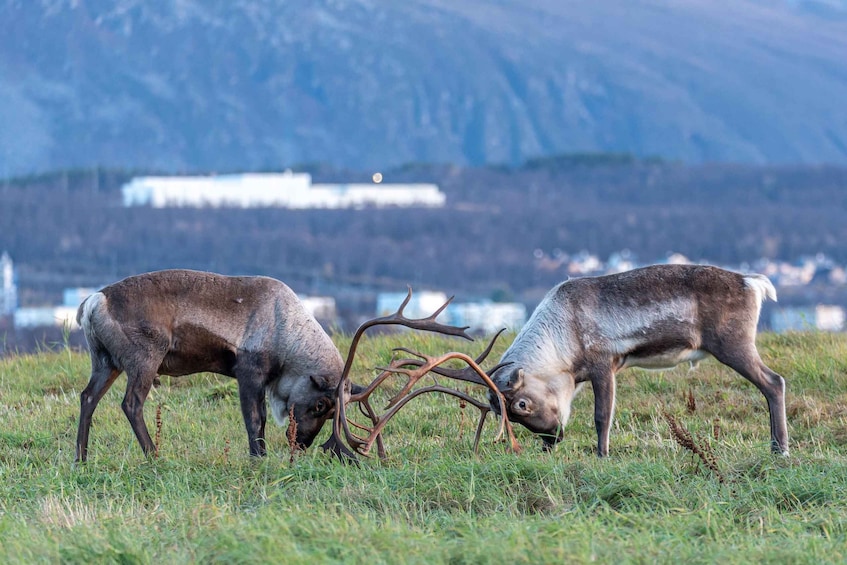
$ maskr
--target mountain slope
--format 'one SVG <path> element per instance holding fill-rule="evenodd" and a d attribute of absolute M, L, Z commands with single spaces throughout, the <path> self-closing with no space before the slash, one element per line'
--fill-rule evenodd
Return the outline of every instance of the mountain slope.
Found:
<path fill-rule="evenodd" d="M 468 163 L 514 162 L 552 153 L 610 151 L 694 161 L 797 162 L 847 162 L 847 23 L 842 2 L 768 2 L 752 0 L 686 0 L 670 4 L 648 0 L 559 1 L 411 0 L 388 2 L 369 0 L 270 1 L 259 3 L 246 0 L 164 0 L 154 3 L 137 0 L 3 0 L 0 4 L 0 176 L 62 167 L 103 165 L 184 170 L 277 169 L 297 163 L 322 161 L 354 169 L 382 168 L 413 161 Z"/>

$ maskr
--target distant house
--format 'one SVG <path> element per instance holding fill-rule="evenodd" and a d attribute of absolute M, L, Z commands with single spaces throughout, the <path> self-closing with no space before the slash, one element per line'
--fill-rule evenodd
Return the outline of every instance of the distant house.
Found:
<path fill-rule="evenodd" d="M 845 329 L 845 312 L 842 307 L 831 305 L 816 305 L 818 306 L 804 307 L 774 308 L 770 317 L 770 325 L 772 330 L 776 332 L 817 330 L 822 331 L 841 331 Z"/>
<path fill-rule="evenodd" d="M 5 250 L 0 257 L 0 288 L 0 316 L 5 316 L 13 314 L 17 307 L 17 294 L 16 277 L 13 260 Z"/>
<path fill-rule="evenodd" d="M 299 296 L 300 301 L 308 312 L 318 321 L 328 325 L 336 322 L 337 318 L 337 311 L 335 298 L 327 296 L 305 296 Z"/>
<path fill-rule="evenodd" d="M 15 309 L 13 315 L 13 325 L 17 329 L 44 327 L 66 327 L 70 329 L 79 329 L 76 319 L 76 315 L 79 304 L 90 294 L 96 290 L 92 288 L 66 288 L 63 292 L 63 304 L 56 306 L 23 307 Z"/>
<path fill-rule="evenodd" d="M 497 303 L 489 301 L 465 303 L 454 304 L 450 308 L 450 323 L 459 326 L 469 326 L 471 332 L 481 332 L 487 334 L 495 333 L 503 328 L 512 331 L 517 331 L 525 324 L 527 317 L 527 311 L 525 305 L 520 303 Z"/>
<path fill-rule="evenodd" d="M 76 322 L 77 307 L 61 306 L 49 306 L 47 307 L 30 307 L 17 309 L 14 314 L 14 324 L 15 328 L 29 328 L 51 326 L 66 327 L 70 329 L 78 329 L 79 327 Z"/>
<path fill-rule="evenodd" d="M 63 306 L 72 307 L 78 307 L 88 296 L 97 291 L 97 289 L 89 287 L 77 287 L 73 288 L 65 288 L 63 291 Z"/>
<path fill-rule="evenodd" d="M 296 209 L 323 208 L 361 208 L 369 206 L 384 207 L 443 207 L 447 196 L 434 184 L 399 184 L 377 183 L 333 184 L 313 184 L 309 173 L 294 173 L 289 171 L 284 173 L 252 173 L 212 176 L 156 176 L 135 178 L 122 187 L 123 202 L 125 207 L 142 205 L 156 208 L 173 207 L 280 207 Z"/>

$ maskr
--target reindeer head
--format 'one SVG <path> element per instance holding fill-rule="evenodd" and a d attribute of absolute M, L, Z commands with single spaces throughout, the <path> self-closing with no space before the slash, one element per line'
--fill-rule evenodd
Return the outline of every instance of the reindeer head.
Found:
<path fill-rule="evenodd" d="M 292 415 L 294 420 L 288 424 L 296 429 L 295 440 L 297 445 L 304 449 L 311 445 L 327 420 L 332 417 L 335 409 L 336 385 L 338 377 L 318 375 L 309 375 L 294 379 L 281 379 L 277 382 L 276 389 L 269 395 L 271 411 L 276 421 L 281 425 Z"/>
<path fill-rule="evenodd" d="M 561 380 L 551 380 L 539 376 L 527 374 L 523 368 L 516 367 L 499 371 L 499 375 L 495 374 L 492 378 L 504 396 L 508 419 L 518 423 L 542 437 L 544 450 L 551 450 L 563 437 L 563 429 L 569 418 L 571 402 L 574 394 L 574 386 L 566 386 L 573 381 L 566 378 L 563 386 Z M 499 403 L 493 392 L 489 392 L 490 407 L 495 413 L 500 414 Z"/>

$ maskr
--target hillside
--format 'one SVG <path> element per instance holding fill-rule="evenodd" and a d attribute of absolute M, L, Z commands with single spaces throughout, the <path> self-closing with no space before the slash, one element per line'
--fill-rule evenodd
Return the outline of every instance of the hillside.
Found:
<path fill-rule="evenodd" d="M 410 162 L 446 162 L 458 164 L 519 163 L 536 156 L 577 152 L 622 152 L 695 162 L 720 161 L 763 163 L 847 163 L 847 20 L 844 2 L 765 2 L 754 0 L 690 0 L 669 4 L 650 0 L 542 1 L 418 0 L 374 3 L 366 0 L 270 1 L 115 1 L 0 0 L 0 177 L 70 167 L 108 166 L 183 171 L 278 169 L 300 163 L 320 162 L 360 170 L 384 169 Z"/>

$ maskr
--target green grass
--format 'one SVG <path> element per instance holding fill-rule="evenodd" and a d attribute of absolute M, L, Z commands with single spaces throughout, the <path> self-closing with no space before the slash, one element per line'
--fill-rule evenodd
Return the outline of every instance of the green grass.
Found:
<path fill-rule="evenodd" d="M 367 562 L 372 563 L 720 562 L 839 563 L 847 562 L 847 336 L 826 334 L 760 335 L 759 346 L 765 361 L 788 380 L 788 409 L 792 454 L 787 458 L 771 455 L 765 399 L 751 384 L 714 361 L 662 373 L 630 370 L 620 374 L 616 417 L 609 459 L 596 459 L 590 387 L 577 398 L 564 442 L 550 455 L 523 429 L 516 430 L 525 452 L 515 456 L 493 442 L 496 426 L 490 419 L 477 457 L 471 450 L 476 415 L 452 398 L 430 395 L 414 401 L 386 428 L 387 461 L 367 459 L 359 467 L 341 465 L 314 447 L 291 463 L 283 429 L 269 423 L 269 456 L 263 460 L 250 459 L 233 381 L 208 374 L 163 381 L 147 400 L 146 417 L 153 433 L 157 408 L 161 407 L 161 457 L 146 461 L 120 408 L 125 380 L 120 378 L 95 412 L 88 464 L 73 465 L 79 393 L 88 380 L 88 356 L 62 350 L 0 360 L 0 562 L 139 563 Z M 407 333 L 364 340 L 355 370 L 357 383 L 369 379 L 372 367 L 389 363 L 391 347 L 403 344 L 435 354 L 456 349 L 476 354 L 484 345 Z M 662 411 L 672 413 L 700 442 L 712 448 L 724 482 L 672 438 Z M 499 357 L 507 338 L 490 357 Z M 344 352 L 350 339 L 337 339 Z"/>

